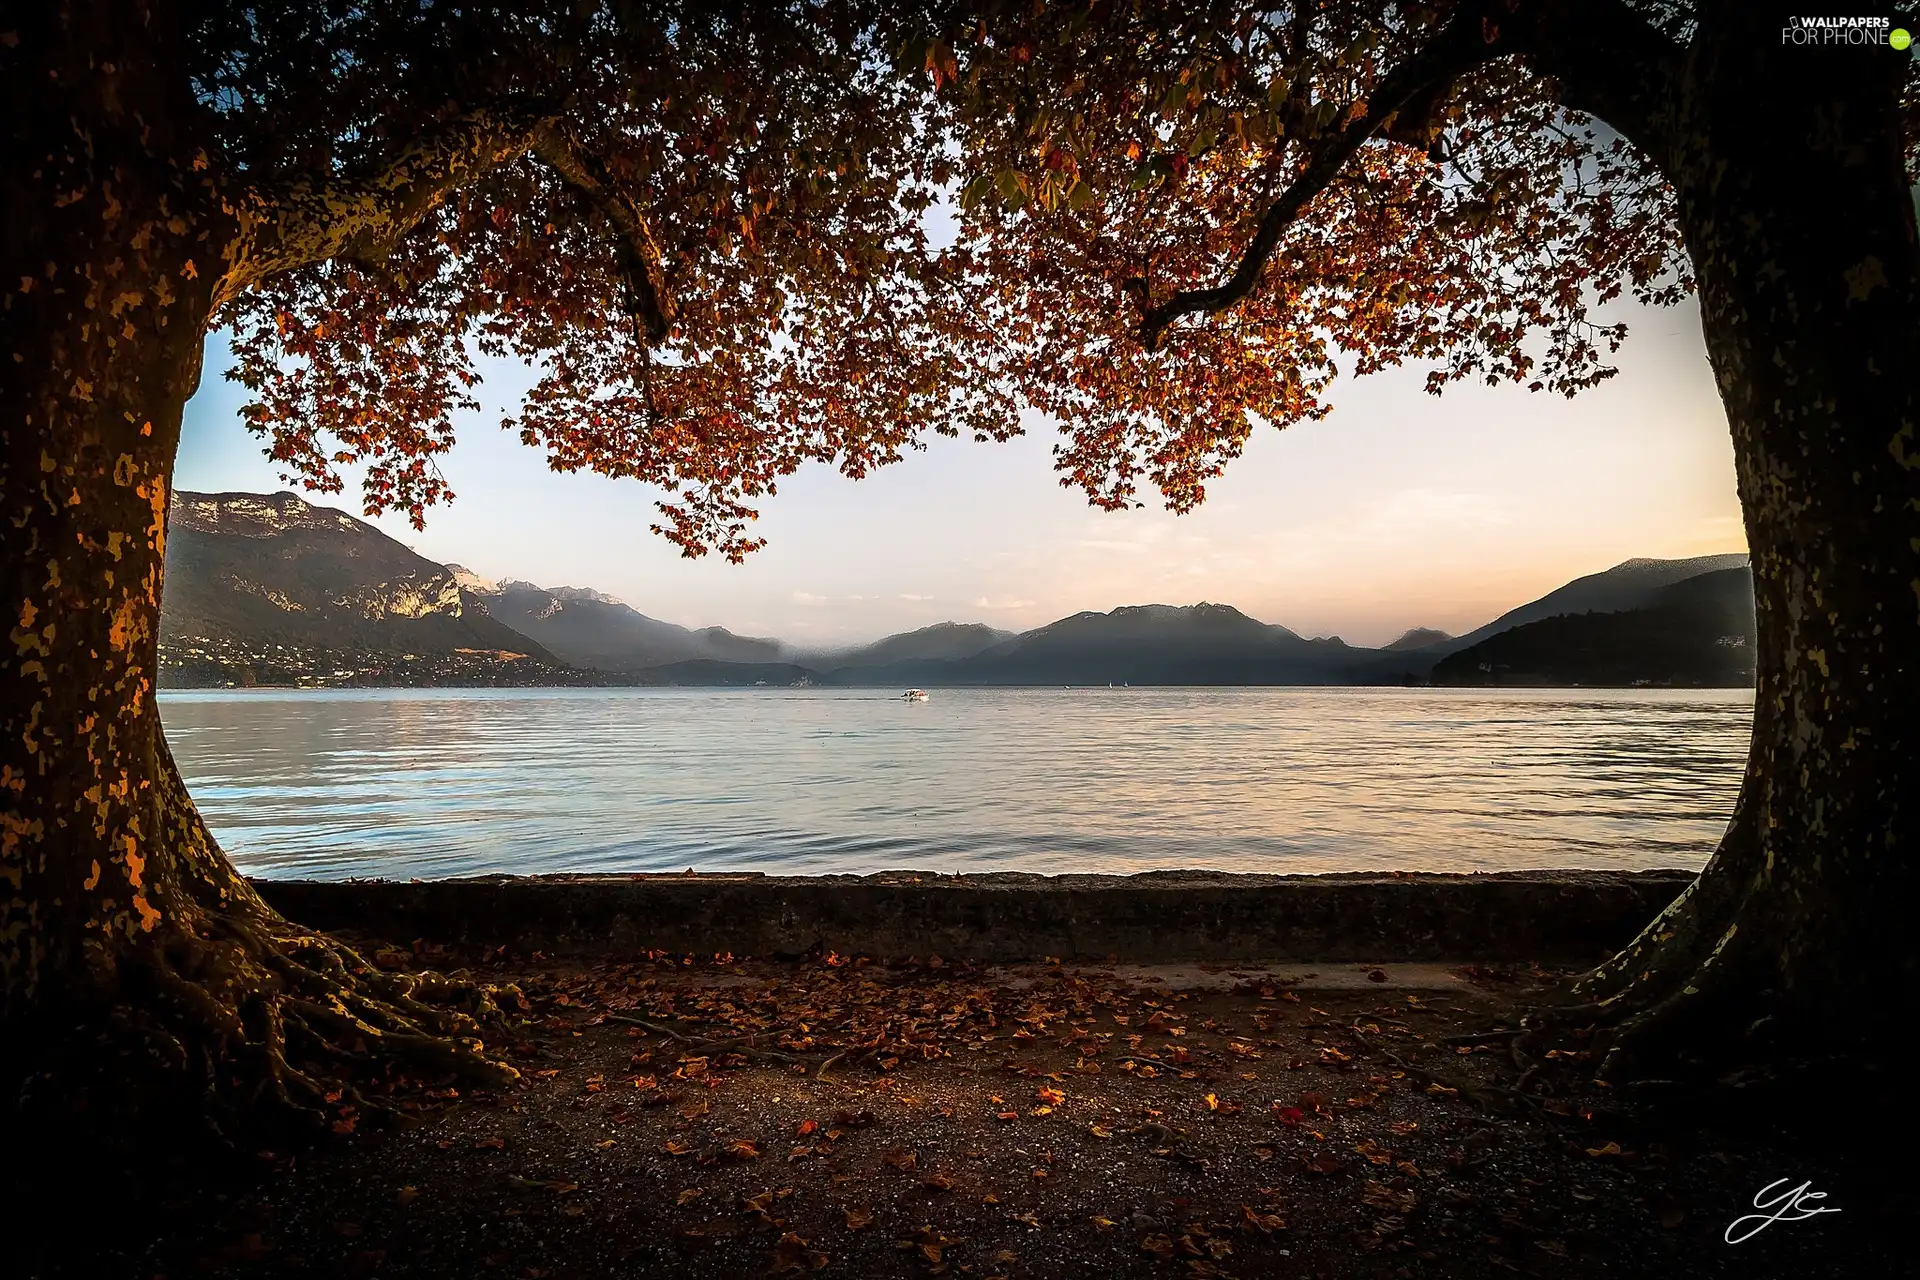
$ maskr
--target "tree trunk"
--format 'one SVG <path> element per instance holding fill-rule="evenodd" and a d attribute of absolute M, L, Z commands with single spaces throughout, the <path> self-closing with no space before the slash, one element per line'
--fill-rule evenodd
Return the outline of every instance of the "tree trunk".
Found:
<path fill-rule="evenodd" d="M 1668 1064 L 1674 1052 L 1720 1064 L 1798 1051 L 1784 1042 L 1767 1051 L 1747 1031 L 1777 1040 L 1790 1028 L 1853 1046 L 1907 1004 L 1920 969 L 1908 919 L 1920 887 L 1920 749 L 1915 722 L 1920 694 L 1920 403 L 1913 360 L 1920 351 L 1920 258 L 1896 104 L 1907 57 L 1884 47 L 1783 48 L 1774 22 L 1746 18 L 1726 29 L 1703 23 L 1674 110 L 1681 144 L 1670 168 L 1698 284 L 1707 348 L 1731 427 L 1756 589 L 1759 667 L 1754 736 L 1737 810 L 1721 846 L 1693 889 L 1585 985 L 1618 1020 L 1615 1051 L 1602 1076 Z"/>
<path fill-rule="evenodd" d="M 0 285 L 7 366 L 0 370 L 0 509 L 6 542 L 0 592 L 9 638 L 0 672 L 0 1048 L 0 1072 L 42 1108 L 72 1102 L 120 1113 L 188 1094 L 187 1112 L 236 1132 L 261 1110 L 346 1123 L 336 1104 L 353 1095 L 336 1077 L 384 1070 L 383 1045 L 442 1069 L 487 1064 L 452 1036 L 474 1025 L 415 998 L 447 985 L 375 972 L 344 946 L 280 919 L 223 856 L 194 809 L 164 740 L 155 694 L 156 652 L 171 474 L 184 406 L 199 380 L 202 340 L 236 226 L 208 175 L 205 157 L 178 126 L 196 110 L 165 77 L 167 35 L 129 5 L 32 6 L 6 68 L 8 122 L 0 175 L 9 239 Z"/>

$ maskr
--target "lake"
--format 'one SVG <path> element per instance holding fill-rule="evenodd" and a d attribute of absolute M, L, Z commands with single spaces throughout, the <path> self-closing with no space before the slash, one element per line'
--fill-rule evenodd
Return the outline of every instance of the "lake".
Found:
<path fill-rule="evenodd" d="M 1700 867 L 1733 807 L 1749 734 L 1753 693 L 1739 690 L 1496 690 L 1295 687 L 937 690 L 922 704 L 879 690 L 508 689 L 171 691 L 161 694 L 162 715 L 177 759 L 211 828 L 243 870 L 266 877 L 435 877 L 495 873 L 756 869 L 804 874 L 892 869 L 1128 872 L 1168 867 L 1277 872 Z"/>

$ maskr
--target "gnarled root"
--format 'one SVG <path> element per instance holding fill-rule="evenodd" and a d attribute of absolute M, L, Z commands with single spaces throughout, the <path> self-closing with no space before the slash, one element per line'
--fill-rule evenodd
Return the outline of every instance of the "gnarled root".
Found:
<path fill-rule="evenodd" d="M 191 1131 L 238 1150 L 280 1145 L 315 1133 L 352 1131 L 365 1119 L 390 1119 L 397 1114 L 387 1099 L 411 1086 L 452 1081 L 497 1088 L 518 1078 L 515 1069 L 486 1054 L 482 1024 L 499 1024 L 523 1003 L 516 988 L 497 989 L 430 973 L 383 973 L 344 942 L 284 921 L 253 898 L 224 911 L 192 913 L 196 928 L 177 928 L 148 945 L 96 958 L 96 982 L 61 1023 L 39 1027 L 39 1047 L 20 1087 L 20 1105 L 56 1138 L 79 1124 L 116 1145 Z"/>

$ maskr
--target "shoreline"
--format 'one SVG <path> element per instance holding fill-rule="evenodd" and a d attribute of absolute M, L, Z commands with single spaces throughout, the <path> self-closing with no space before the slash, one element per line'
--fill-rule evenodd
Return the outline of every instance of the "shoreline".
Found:
<path fill-rule="evenodd" d="M 783 876 L 752 873 L 502 876 L 413 881 L 254 880 L 255 888 L 280 912 L 309 926 L 457 946 L 501 946 L 562 956 L 617 956 L 656 951 L 706 958 L 716 954 L 775 957 L 833 953 L 887 960 L 934 956 L 977 963 L 1048 961 L 1151 964 L 1197 962 L 1369 963 L 1461 960 L 1571 964 L 1593 963 L 1623 946 L 1694 880 L 1692 871 L 1569 871 L 1283 875 L 1154 870 L 1133 875 L 879 872 L 868 875 Z"/>

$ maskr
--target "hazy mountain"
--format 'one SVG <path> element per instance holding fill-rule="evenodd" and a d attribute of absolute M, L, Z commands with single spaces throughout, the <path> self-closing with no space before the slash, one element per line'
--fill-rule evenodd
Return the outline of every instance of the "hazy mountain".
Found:
<path fill-rule="evenodd" d="M 1748 686 L 1755 679 L 1755 607 L 1750 571 L 1741 567 L 1709 572 L 1655 589 L 1646 606 L 1618 611 L 1561 614 L 1509 629 L 1442 659 L 1432 670 L 1433 683 L 1456 685 L 1638 685 Z"/>
<path fill-rule="evenodd" d="M 1283 627 L 1262 623 L 1229 606 L 1204 603 L 1192 606 L 1145 605 L 1118 608 L 1108 613 L 1084 612 L 1008 639 L 966 659 L 908 661 L 834 671 L 827 678 L 841 684 L 1035 685 L 1148 684 L 1264 684 L 1340 682 L 1357 652 L 1336 639 L 1308 641 Z"/>
<path fill-rule="evenodd" d="M 696 631 L 648 617 L 615 598 L 595 590 L 572 587 L 541 588 L 527 582 L 509 581 L 478 597 L 492 617 L 529 636 L 572 665 L 612 672 L 634 673 L 664 664 L 700 659 L 750 663 L 778 661 L 783 649 L 777 641 L 738 637 L 718 626 Z"/>
<path fill-rule="evenodd" d="M 1381 649 L 1350 647 L 1336 637 L 1310 640 L 1224 605 L 1147 605 L 1081 613 L 1017 635 L 978 624 L 944 622 L 845 651 L 798 655 L 776 641 L 666 624 L 595 588 L 490 581 L 459 565 L 436 565 L 346 513 L 309 504 L 294 494 L 179 494 L 175 497 L 163 628 L 163 673 L 168 682 L 529 683 L 791 684 L 797 681 L 892 685 L 1295 684 L 1424 682 L 1447 656 L 1445 680 L 1628 682 L 1643 680 L 1736 682 L 1743 654 L 1720 637 L 1751 633 L 1751 588 L 1744 555 L 1631 561 L 1576 580 L 1459 638 L 1417 627 Z"/>
<path fill-rule="evenodd" d="M 364 522 L 337 510 L 311 505 L 289 491 L 273 495 L 174 493 L 166 554 L 166 584 L 161 629 L 163 675 L 171 682 L 290 681 L 307 673 L 460 657 L 457 666 L 522 662 L 529 677 L 559 665 L 543 646 L 490 617 L 448 568 L 425 559 Z"/>
<path fill-rule="evenodd" d="M 1408 651 L 1428 648 L 1448 642 L 1453 638 L 1449 633 L 1431 628 L 1411 628 L 1394 641 L 1382 647 L 1388 651 Z"/>
<path fill-rule="evenodd" d="M 1015 633 L 977 624 L 943 622 L 909 632 L 895 634 L 860 648 L 802 655 L 802 660 L 817 670 L 828 671 L 852 667 L 877 667 L 905 661 L 954 660 L 968 658 L 1014 638 Z"/>

